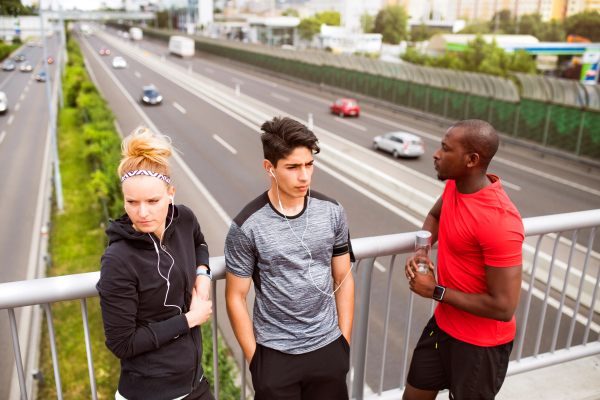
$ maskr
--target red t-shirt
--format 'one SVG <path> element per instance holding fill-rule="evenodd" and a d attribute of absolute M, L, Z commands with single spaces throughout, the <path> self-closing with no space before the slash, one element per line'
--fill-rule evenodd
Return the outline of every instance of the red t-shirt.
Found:
<path fill-rule="evenodd" d="M 522 246 L 524 238 L 524 227 L 519 213 L 501 186 L 499 178 L 494 175 L 487 175 L 494 183 L 473 194 L 460 194 L 453 179 L 448 181 L 442 196 L 443 202 L 439 226 L 438 249 L 438 281 L 440 285 L 468 293 L 488 293 L 485 275 L 485 265 L 493 267 L 514 267 L 522 264 Z M 503 322 L 476 316 L 440 302 L 434 312 L 438 326 L 448 334 L 462 341 L 479 346 L 488 347 L 507 343 L 514 339 L 516 328 L 514 315 L 510 322 Z"/>

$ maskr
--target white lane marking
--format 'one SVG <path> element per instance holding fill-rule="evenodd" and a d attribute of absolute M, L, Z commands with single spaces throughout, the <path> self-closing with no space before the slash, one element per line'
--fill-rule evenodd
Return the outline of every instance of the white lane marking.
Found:
<path fill-rule="evenodd" d="M 24 99 L 25 95 L 25 93 L 22 93 L 19 99 L 21 101 Z"/>
<path fill-rule="evenodd" d="M 347 185 L 397 215 L 416 226 L 420 228 L 424 224 L 422 220 L 402 210 L 384 199 L 380 197 L 330 168 L 324 165 L 324 163 L 315 161 L 314 165 L 315 165 L 320 169 Z"/>
<path fill-rule="evenodd" d="M 0 134 L 0 143 L 2 143 L 6 135 L 6 131 L 2 131 Z"/>
<path fill-rule="evenodd" d="M 29 85 L 27 85 L 24 90 L 24 92 L 27 92 L 29 89 L 30 88 Z"/>
<path fill-rule="evenodd" d="M 519 170 L 525 171 L 530 173 L 553 181 L 559 183 L 599 196 L 600 196 L 600 190 L 593 189 L 583 185 L 546 173 L 530 167 L 525 166 L 509 160 L 498 157 L 494 157 L 494 161 L 513 167 Z M 427 138 L 436 141 L 441 141 L 441 137 L 427 133 L 418 129 L 417 129 L 378 117 L 368 113 L 361 112 L 362 116 L 384 123 Z M 508 184 L 507 187 L 511 187 Z"/>
<path fill-rule="evenodd" d="M 502 187 L 507 187 L 513 189 L 517 191 L 521 191 L 522 189 L 520 186 L 510 183 L 503 179 L 502 178 L 501 183 Z"/>
<path fill-rule="evenodd" d="M 534 287 L 532 291 L 532 295 L 539 299 L 543 301 L 545 297 L 545 293 L 538 289 Z M 573 317 L 574 311 L 573 309 L 565 305 L 563 305 L 562 313 L 571 318 Z M 550 296 L 548 299 L 548 305 L 552 306 L 553 308 L 558 309 L 560 304 L 559 301 Z M 576 321 L 586 326 L 588 321 L 587 317 L 579 313 L 577 313 Z M 591 322 L 590 329 L 597 333 L 600 332 L 600 325 L 594 322 Z M 528 291 L 529 287 L 529 283 L 522 281 L 521 286 L 522 290 Z"/>
<path fill-rule="evenodd" d="M 273 92 L 271 92 L 271 96 L 278 99 L 283 101 L 285 102 L 289 102 L 291 101 L 290 98 L 283 96 Z"/>
<path fill-rule="evenodd" d="M 14 119 L 14 115 L 11 114 L 7 122 L 7 125 L 11 125 Z"/>
<path fill-rule="evenodd" d="M 379 261 L 375 261 L 374 263 L 374 267 L 381 272 L 385 272 L 387 271 L 386 267 L 383 266 Z"/>
<path fill-rule="evenodd" d="M 231 78 L 231 82 L 232 80 L 235 83 L 239 83 L 237 84 L 243 85 L 244 83 L 245 82 L 241 80 L 236 78 Z"/>
<path fill-rule="evenodd" d="M 186 114 L 186 110 L 181 106 L 178 103 L 174 102 L 173 101 L 173 106 L 181 112 L 181 113 Z"/>
<path fill-rule="evenodd" d="M 235 154 L 237 154 L 237 150 L 230 145 L 223 139 L 217 135 L 213 133 L 212 137 L 223 146 L 232 153 Z"/>
<path fill-rule="evenodd" d="M 20 108 L 21 103 L 19 101 L 15 106 L 15 111 L 18 111 Z"/>
<path fill-rule="evenodd" d="M 204 71 L 209 73 L 214 74 L 215 71 L 211 68 L 206 67 L 205 66 Z"/>
<path fill-rule="evenodd" d="M 232 219 L 222 207 L 206 187 L 198 178 L 177 152 L 173 152 L 172 156 L 192 181 L 200 192 L 221 218 L 228 228 L 231 224 Z M 94 55 L 94 57 L 107 74 L 142 118 L 147 125 L 156 133 L 162 132 L 158 128 L 143 110 L 138 103 L 125 88 L 117 78 L 116 76 L 100 58 L 100 57 L 92 48 L 86 39 L 82 37 L 82 41 L 86 46 L 89 52 Z"/>
<path fill-rule="evenodd" d="M 360 130 L 364 132 L 367 132 L 367 128 L 363 126 L 346 120 L 346 119 L 335 116 L 334 119 L 339 122 L 343 123 L 356 129 Z"/>
<path fill-rule="evenodd" d="M 512 161 L 507 160 L 502 158 L 494 157 L 493 160 L 513 167 L 550 180 L 593 194 L 600 197 L 600 190 L 593 189 L 588 187 L 565 179 L 522 165 Z"/>
<path fill-rule="evenodd" d="M 141 79 L 142 77 L 141 73 L 140 73 L 137 71 L 135 71 L 134 74 L 137 78 Z"/>

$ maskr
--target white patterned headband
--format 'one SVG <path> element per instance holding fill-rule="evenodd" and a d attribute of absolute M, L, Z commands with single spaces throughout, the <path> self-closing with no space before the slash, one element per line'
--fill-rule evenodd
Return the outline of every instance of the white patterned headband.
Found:
<path fill-rule="evenodd" d="M 121 183 L 122 182 L 128 178 L 134 176 L 139 176 L 141 175 L 146 176 L 150 176 L 158 178 L 164 181 L 169 184 L 170 184 L 170 179 L 167 177 L 159 173 L 145 170 L 135 170 L 125 174 L 121 179 Z"/>

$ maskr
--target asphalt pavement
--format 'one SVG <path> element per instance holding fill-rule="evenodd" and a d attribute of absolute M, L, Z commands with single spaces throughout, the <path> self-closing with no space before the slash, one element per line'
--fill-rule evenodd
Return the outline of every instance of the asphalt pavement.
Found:
<path fill-rule="evenodd" d="M 42 69 L 42 50 L 36 43 L 35 47 L 23 46 L 17 53 L 23 53 L 34 67 L 32 72 L 20 72 L 18 62 L 14 71 L 0 71 L 0 91 L 6 92 L 9 108 L 6 114 L 0 116 L 0 169 L 3 177 L 2 188 L 0 192 L 0 219 L 2 223 L 0 227 L 0 283 L 26 279 L 32 244 L 32 233 L 39 235 L 40 231 L 34 232 L 34 224 L 48 129 L 48 107 L 45 83 L 35 81 L 35 74 Z M 7 399 L 14 365 L 14 357 L 7 311 L 0 311 L 0 372 L 0 399 Z M 49 39 L 49 55 L 53 55 L 53 41 Z M 21 347 L 27 347 L 27 340 L 21 336 Z M 21 310 L 16 310 L 17 321 L 20 321 Z M 54 65 L 49 70 L 54 72 Z"/>

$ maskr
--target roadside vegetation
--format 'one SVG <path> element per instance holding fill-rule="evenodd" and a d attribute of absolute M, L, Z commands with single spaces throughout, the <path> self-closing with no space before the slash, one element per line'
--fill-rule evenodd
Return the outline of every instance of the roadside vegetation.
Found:
<path fill-rule="evenodd" d="M 116 173 L 120 155 L 120 139 L 114 127 L 114 115 L 88 76 L 79 47 L 75 40 L 69 39 L 67 47 L 69 56 L 69 61 L 63 81 L 65 107 L 58 112 L 58 142 L 65 207 L 64 214 L 53 210 L 49 249 L 51 256 L 51 266 L 47 271 L 47 277 L 98 271 L 100 267 L 100 258 L 105 249 L 107 242 L 104 230 L 107 225 L 107 217 L 116 218 L 122 214 L 123 203 L 119 180 Z M 64 398 L 76 400 L 90 399 L 91 389 L 88 372 L 80 300 L 53 304 L 53 314 Z M 95 372 L 99 399 L 113 399 L 117 389 L 120 370 L 118 359 L 106 349 L 98 296 L 87 300 Z M 219 378 L 221 399 L 238 399 L 241 391 L 233 382 L 235 366 L 225 345 L 219 340 Z M 40 353 L 40 366 L 45 378 L 45 386 L 39 388 L 38 399 L 56 399 L 56 390 L 47 328 L 44 320 Z M 206 375 L 212 383 L 213 373 L 211 322 L 202 325 L 204 353 L 203 360 Z"/>
<path fill-rule="evenodd" d="M 530 54 L 523 50 L 519 50 L 512 53 L 506 53 L 503 48 L 498 47 L 495 41 L 488 44 L 480 34 L 473 41 L 469 42 L 467 48 L 459 54 L 455 52 L 447 52 L 443 55 L 435 57 L 418 51 L 412 47 L 408 47 L 405 53 L 399 57 L 405 61 L 415 64 L 471 72 L 479 72 L 504 77 L 510 77 L 510 72 L 536 73 L 536 62 Z"/>

